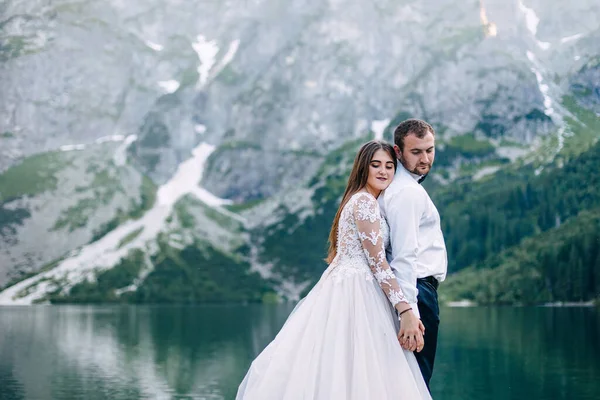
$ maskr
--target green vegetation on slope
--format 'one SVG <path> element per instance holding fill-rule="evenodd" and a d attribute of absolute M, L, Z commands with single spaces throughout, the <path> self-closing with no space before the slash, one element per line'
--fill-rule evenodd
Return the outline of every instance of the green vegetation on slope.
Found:
<path fill-rule="evenodd" d="M 453 136 L 448 142 L 436 147 L 436 166 L 437 168 L 450 166 L 457 158 L 461 158 L 469 160 L 474 159 L 491 159 L 501 161 L 499 157 L 495 155 L 495 147 L 488 140 L 476 138 L 471 132 L 466 134 L 458 136 Z"/>
<path fill-rule="evenodd" d="M 593 211 L 584 211 L 564 224 L 532 238 L 525 239 L 521 244 L 450 276 L 441 288 L 441 297 L 443 301 L 468 299 L 481 304 L 535 304 L 558 301 L 587 301 L 600 298 L 600 208 Z"/>
<path fill-rule="evenodd" d="M 523 238 L 535 235 L 550 229 L 585 210 L 600 207 L 600 173 L 597 168 L 600 163 L 600 146 L 598 144 L 560 168 L 556 166 L 548 166 L 538 177 L 526 167 L 520 170 L 508 170 L 496 173 L 493 179 L 480 182 L 452 185 L 444 188 L 432 196 L 442 216 L 442 224 L 449 255 L 449 272 L 454 272 L 518 244 Z"/>
<path fill-rule="evenodd" d="M 137 292 L 131 294 L 129 301 L 144 303 L 208 303 L 231 302 L 261 302 L 265 294 L 274 292 L 269 283 L 263 280 L 257 272 L 250 272 L 250 265 L 246 262 L 224 254 L 208 246 L 203 246 L 200 242 L 179 250 L 162 245 L 160 251 L 157 256 L 153 258 L 154 269 L 146 278 Z"/>
<path fill-rule="evenodd" d="M 26 158 L 20 163 L 12 167 L 0 174 L 0 203 L 5 203 L 17 198 L 24 196 L 33 196 L 46 191 L 56 189 L 57 180 L 56 173 L 69 165 L 70 160 L 66 153 L 57 151 L 38 154 Z"/>
<path fill-rule="evenodd" d="M 97 241 L 111 231 L 129 219 L 138 219 L 155 204 L 157 187 L 151 179 L 144 175 L 142 179 L 140 198 L 140 202 L 139 204 L 132 202 L 129 210 L 125 211 L 118 209 L 115 217 L 98 228 L 94 233 L 91 242 Z"/>
<path fill-rule="evenodd" d="M 144 265 L 144 253 L 138 249 L 130 253 L 128 257 L 124 259 L 117 265 L 113 268 L 98 273 L 94 282 L 85 281 L 72 287 L 68 294 L 62 294 L 56 293 L 48 297 L 51 303 L 98 303 L 119 302 L 124 301 L 127 297 L 118 297 L 115 293 L 115 289 L 123 288 L 132 284 L 134 280 L 138 277 L 140 271 Z"/>
<path fill-rule="evenodd" d="M 600 118 L 593 112 L 584 108 L 578 104 L 576 98 L 569 96 L 563 96 L 563 105 L 572 113 L 572 117 L 570 116 L 565 117 L 565 121 L 573 136 L 566 141 L 563 153 L 567 156 L 577 155 L 594 143 L 600 138 Z"/>
<path fill-rule="evenodd" d="M 178 303 L 183 304 L 241 302 L 255 302 L 270 301 L 274 294 L 271 283 L 262 279 L 258 273 L 251 271 L 248 263 L 224 254 L 210 247 L 198 242 L 179 250 L 162 243 L 159 252 L 151 260 L 154 268 L 145 278 L 136 291 L 129 291 L 117 296 L 115 290 L 131 285 L 146 265 L 143 252 L 139 250 L 134 251 L 126 258 L 113 268 L 99 273 L 94 282 L 84 282 L 74 286 L 69 293 L 64 295 L 56 294 L 49 297 L 51 303 L 99 303 L 112 302 L 135 303 Z"/>
<path fill-rule="evenodd" d="M 15 225 L 20 225 L 27 218 L 31 217 L 30 211 L 25 208 L 6 208 L 4 204 L 24 196 L 34 196 L 47 191 L 55 190 L 58 181 L 55 175 L 61 170 L 68 167 L 72 161 L 64 152 L 50 152 L 39 154 L 26 158 L 18 164 L 12 167 L 0 174 L 0 238 L 6 238 L 16 233 Z"/>

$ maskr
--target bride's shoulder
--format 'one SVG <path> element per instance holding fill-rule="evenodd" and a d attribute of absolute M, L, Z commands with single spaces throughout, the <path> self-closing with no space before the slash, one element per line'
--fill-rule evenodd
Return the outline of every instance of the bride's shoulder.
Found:
<path fill-rule="evenodd" d="M 373 208 L 377 208 L 378 204 L 377 199 L 371 194 L 367 192 L 361 191 L 351 196 L 348 202 L 348 205 L 352 205 L 354 209 L 358 206 Z"/>
<path fill-rule="evenodd" d="M 346 207 L 349 209 L 352 214 L 354 219 L 362 221 L 367 220 L 374 223 L 380 215 L 378 203 L 374 196 L 367 192 L 358 192 L 351 197 Z"/>
<path fill-rule="evenodd" d="M 359 191 L 351 196 L 350 201 L 363 200 L 365 200 L 371 202 L 377 202 L 376 198 L 371 194 L 365 191 Z"/>

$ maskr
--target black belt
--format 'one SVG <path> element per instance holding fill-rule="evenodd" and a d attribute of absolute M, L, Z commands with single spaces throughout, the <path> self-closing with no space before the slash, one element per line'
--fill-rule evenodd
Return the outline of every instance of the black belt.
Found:
<path fill-rule="evenodd" d="M 433 276 L 429 276 L 424 278 L 419 278 L 416 280 L 429 283 L 433 288 L 437 291 L 439 285 L 439 281 L 434 277 Z"/>

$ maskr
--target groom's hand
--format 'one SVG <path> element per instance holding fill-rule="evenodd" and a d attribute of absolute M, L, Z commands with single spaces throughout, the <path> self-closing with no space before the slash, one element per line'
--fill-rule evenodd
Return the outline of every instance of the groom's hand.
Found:
<path fill-rule="evenodd" d="M 424 344 L 424 340 L 423 336 L 419 333 L 412 335 L 406 335 L 400 339 L 401 347 L 407 350 L 414 352 L 419 352 L 423 350 Z"/>
<path fill-rule="evenodd" d="M 424 325 L 420 319 L 419 320 L 419 328 L 423 336 L 425 335 L 425 329 Z"/>
<path fill-rule="evenodd" d="M 398 339 L 402 347 L 407 350 L 420 352 L 424 345 L 423 335 L 425 330 L 424 326 L 420 320 L 413 314 L 410 312 L 401 318 L 400 325 L 400 330 L 398 334 Z"/>

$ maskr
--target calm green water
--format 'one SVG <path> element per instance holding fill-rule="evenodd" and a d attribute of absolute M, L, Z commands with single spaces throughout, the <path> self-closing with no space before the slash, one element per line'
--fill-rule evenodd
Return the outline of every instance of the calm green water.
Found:
<path fill-rule="evenodd" d="M 0 399 L 232 399 L 250 361 L 274 336 L 292 309 L 291 305 L 257 306 L 169 307 L 130 306 L 122 307 L 86 306 L 82 307 L 56 307 L 0 308 Z M 580 308 L 459 308 L 442 310 L 442 326 L 432 390 L 434 398 L 447 400 L 518 399 L 534 400 L 559 399 L 600 400 L 600 317 L 598 309 Z"/>

